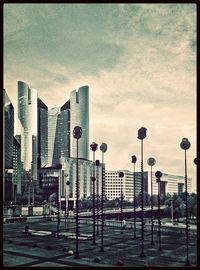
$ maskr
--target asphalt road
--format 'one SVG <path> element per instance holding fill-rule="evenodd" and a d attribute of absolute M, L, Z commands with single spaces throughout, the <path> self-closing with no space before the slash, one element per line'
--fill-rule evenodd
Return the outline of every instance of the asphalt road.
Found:
<path fill-rule="evenodd" d="M 137 238 L 133 240 L 133 229 L 125 229 L 120 235 L 120 228 L 116 227 L 106 226 L 104 233 L 104 252 L 100 252 L 101 240 L 101 236 L 96 236 L 96 245 L 92 245 L 92 239 L 79 240 L 79 251 L 80 259 L 75 259 L 73 255 L 66 254 L 70 250 L 75 251 L 75 239 L 70 239 L 65 236 L 56 237 L 52 235 L 45 234 L 37 235 L 25 235 L 24 230 L 25 223 L 4 224 L 3 243 L 3 258 L 4 266 L 21 266 L 26 267 L 30 266 L 37 267 L 77 267 L 82 266 L 109 267 L 117 266 L 138 267 L 142 266 L 161 267 L 183 267 L 185 264 L 185 235 L 183 230 L 174 230 L 168 231 L 163 228 L 161 236 L 162 251 L 158 251 L 158 238 L 156 230 L 154 233 L 154 245 L 151 244 L 150 226 L 146 227 L 145 236 L 144 249 L 145 257 L 140 257 L 141 242 L 140 235 L 140 228 L 137 229 Z M 29 222 L 29 226 L 31 230 L 38 231 L 56 232 L 57 228 L 57 223 L 52 221 L 43 221 L 37 222 Z M 196 244 L 196 235 L 194 232 L 190 237 L 189 254 L 189 258 L 192 266 L 196 266 L 197 257 Z M 92 235 L 92 225 L 88 224 L 81 224 L 80 230 L 81 234 Z M 69 223 L 69 233 L 75 233 L 75 223 Z M 64 233 L 64 222 L 61 222 L 60 231 Z"/>

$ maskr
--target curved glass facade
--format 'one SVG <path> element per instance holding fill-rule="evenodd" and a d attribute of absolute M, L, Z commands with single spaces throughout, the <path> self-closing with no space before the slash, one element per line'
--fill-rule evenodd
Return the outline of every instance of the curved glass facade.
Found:
<path fill-rule="evenodd" d="M 37 90 L 34 89 L 29 87 L 25 82 L 19 81 L 18 82 L 18 117 L 24 130 L 24 141 L 22 149 L 23 149 L 22 154 L 22 159 L 24 163 L 23 167 L 27 171 L 31 170 L 32 172 L 33 179 L 36 180 L 37 178 L 37 98 L 38 100 L 37 94 Z"/>
<path fill-rule="evenodd" d="M 75 126 L 79 126 L 82 128 L 82 132 L 83 130 L 82 136 L 79 140 L 79 158 L 89 159 L 89 87 L 87 86 L 83 86 L 78 89 L 78 91 L 75 90 L 71 92 L 70 97 L 70 129 L 71 133 L 70 138 L 70 156 L 72 157 L 76 157 L 76 139 L 73 138 L 73 130 Z"/>

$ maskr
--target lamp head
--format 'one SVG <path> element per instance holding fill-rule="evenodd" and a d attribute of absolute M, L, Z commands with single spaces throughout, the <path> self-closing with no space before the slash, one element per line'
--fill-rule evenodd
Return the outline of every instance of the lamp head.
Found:
<path fill-rule="evenodd" d="M 134 163 L 136 163 L 137 159 L 138 158 L 134 155 L 130 158 L 132 158 L 131 162 Z"/>
<path fill-rule="evenodd" d="M 106 143 L 102 143 L 100 147 L 100 149 L 102 152 L 106 152 L 107 150 L 107 144 Z"/>
<path fill-rule="evenodd" d="M 146 137 L 146 133 L 147 129 L 143 127 L 141 127 L 138 131 L 138 137 L 137 138 L 141 140 L 142 140 Z"/>
<path fill-rule="evenodd" d="M 184 150 L 185 150 L 189 149 L 191 145 L 188 139 L 187 138 L 183 138 L 180 144 L 180 147 Z"/>
<path fill-rule="evenodd" d="M 154 158 L 150 157 L 147 161 L 148 165 L 151 166 L 155 165 L 156 161 Z"/>
<path fill-rule="evenodd" d="M 80 139 L 82 135 L 82 128 L 79 126 L 75 126 L 77 127 L 74 127 L 73 133 L 73 137 L 76 139 Z"/>
<path fill-rule="evenodd" d="M 124 177 L 124 173 L 120 171 L 119 174 L 120 179 L 121 178 Z"/>
<path fill-rule="evenodd" d="M 98 147 L 98 143 L 97 145 L 94 141 L 90 146 L 90 148 L 94 153 L 97 149 Z"/>

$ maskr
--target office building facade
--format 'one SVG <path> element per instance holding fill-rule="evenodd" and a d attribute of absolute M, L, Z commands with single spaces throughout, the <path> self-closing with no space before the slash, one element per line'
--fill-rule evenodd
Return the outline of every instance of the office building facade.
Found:
<path fill-rule="evenodd" d="M 3 89 L 3 158 L 3 200 L 4 202 L 13 200 L 13 149 L 14 126 L 14 108 L 7 94 L 5 89 Z"/>
<path fill-rule="evenodd" d="M 83 86 L 78 89 L 78 91 L 75 90 L 70 93 L 70 148 L 71 154 L 69 155 L 73 158 L 76 157 L 76 141 L 73 136 L 73 131 L 75 126 L 80 126 L 82 129 L 82 136 L 79 140 L 79 156 L 80 158 L 89 159 L 89 87 L 87 86 Z"/>
<path fill-rule="evenodd" d="M 18 80 L 18 117 L 20 121 L 23 128 L 23 142 L 22 153 L 23 167 L 25 171 L 30 173 L 33 181 L 37 184 L 37 153 L 38 149 L 37 142 L 37 122 L 38 118 L 37 113 L 38 113 L 37 106 L 37 99 L 38 101 L 37 91 L 34 89 L 29 87 L 27 83 Z"/>
<path fill-rule="evenodd" d="M 38 115 L 38 119 L 37 123 L 38 127 L 38 169 L 39 169 L 44 166 L 48 163 L 48 108 L 44 102 L 39 98 L 38 97 L 37 103 Z"/>

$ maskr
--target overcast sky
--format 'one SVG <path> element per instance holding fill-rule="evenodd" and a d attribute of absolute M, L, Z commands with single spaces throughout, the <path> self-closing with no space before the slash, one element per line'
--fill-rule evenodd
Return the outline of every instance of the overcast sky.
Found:
<path fill-rule="evenodd" d="M 193 191 L 196 184 L 196 167 L 193 162 L 196 155 L 196 4 L 4 4 L 4 86 L 12 102 L 16 107 L 17 89 L 17 81 L 21 80 L 26 82 L 32 87 L 37 89 L 40 97 L 50 108 L 63 105 L 68 99 L 71 91 L 85 85 L 89 85 L 90 93 L 90 143 L 94 141 L 100 145 L 103 141 L 109 146 L 105 156 L 107 170 L 132 169 L 131 156 L 137 155 L 136 171 L 140 171 L 140 142 L 137 138 L 137 130 L 143 126 L 147 128 L 147 136 L 144 141 L 144 170 L 148 170 L 147 159 L 152 156 L 157 162 L 153 169 L 172 174 L 184 175 L 184 152 L 180 147 L 180 143 L 183 137 L 187 137 L 191 143 L 191 148 L 187 151 L 188 161 L 188 176 L 193 177 Z M 98 150 L 96 156 L 99 160 L 102 154 Z"/>

